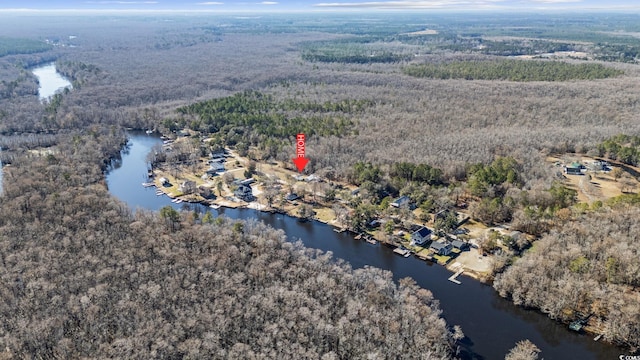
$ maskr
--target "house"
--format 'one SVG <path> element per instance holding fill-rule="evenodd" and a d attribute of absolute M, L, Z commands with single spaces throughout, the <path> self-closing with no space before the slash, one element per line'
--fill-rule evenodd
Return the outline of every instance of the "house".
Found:
<path fill-rule="evenodd" d="M 216 150 L 211 152 L 210 154 L 210 158 L 213 159 L 225 159 L 226 151 L 223 149 L 218 149 Z"/>
<path fill-rule="evenodd" d="M 179 191 L 180 191 L 184 194 L 190 194 L 196 191 L 196 182 L 191 180 L 187 180 L 182 182 L 179 186 Z"/>
<path fill-rule="evenodd" d="M 251 187 L 246 185 L 240 184 L 236 190 L 234 192 L 234 196 L 240 199 L 248 202 L 253 201 L 254 198 Z"/>
<path fill-rule="evenodd" d="M 411 201 L 409 197 L 405 196 L 403 196 L 393 201 L 390 205 L 396 208 L 407 207 L 409 207 Z"/>
<path fill-rule="evenodd" d="M 439 242 L 433 242 L 430 247 L 431 250 L 438 255 L 446 256 L 450 255 L 453 249 L 453 248 L 452 244 L 447 244 Z"/>
<path fill-rule="evenodd" d="M 577 162 L 573 162 L 565 167 L 565 173 L 569 175 L 582 175 L 582 169 L 586 167 Z"/>
<path fill-rule="evenodd" d="M 168 180 L 169 179 L 167 179 L 163 177 L 162 176 L 159 180 L 160 184 L 163 186 L 170 186 L 170 184 Z"/>
<path fill-rule="evenodd" d="M 422 227 L 416 231 L 411 234 L 411 245 L 414 246 L 421 246 L 428 242 L 431 238 L 431 230 L 426 227 Z"/>
<path fill-rule="evenodd" d="M 451 215 L 452 211 L 453 210 L 448 209 L 444 209 L 439 211 L 434 214 L 434 221 L 439 220 L 445 220 Z M 457 216 L 455 213 L 452 215 Z"/>
<path fill-rule="evenodd" d="M 248 185 L 247 186 L 255 182 L 255 179 L 253 178 L 250 178 L 240 181 L 240 184 L 244 185 Z"/>
<path fill-rule="evenodd" d="M 371 221 L 367 224 L 368 227 L 373 228 L 379 227 L 381 225 L 381 221 L 379 219 L 375 219 Z"/>
<path fill-rule="evenodd" d="M 469 249 L 469 243 L 458 240 L 454 240 L 450 243 L 453 247 L 462 251 Z"/>
<path fill-rule="evenodd" d="M 206 172 L 207 174 L 214 175 L 219 172 L 221 172 L 225 170 L 224 165 L 223 163 L 217 162 L 211 162 L 210 165 L 209 169 Z"/>
<path fill-rule="evenodd" d="M 509 233 L 509 237 L 510 237 L 514 240 L 520 240 L 525 235 L 522 232 L 518 231 L 513 231 Z"/>
<path fill-rule="evenodd" d="M 285 196 L 285 200 L 288 201 L 293 201 L 299 199 L 299 196 L 295 193 L 290 193 Z"/>

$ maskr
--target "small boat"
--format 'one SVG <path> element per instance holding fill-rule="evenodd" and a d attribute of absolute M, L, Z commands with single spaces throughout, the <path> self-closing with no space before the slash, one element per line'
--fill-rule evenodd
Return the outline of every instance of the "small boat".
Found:
<path fill-rule="evenodd" d="M 596 341 L 601 340 L 599 339 L 603 336 L 602 334 L 598 334 L 594 339 L 594 341 Z"/>
<path fill-rule="evenodd" d="M 174 202 L 177 204 L 181 203 L 184 201 L 182 199 L 178 199 Z"/>
<path fill-rule="evenodd" d="M 175 198 L 170 201 L 173 203 L 177 203 L 178 199 L 175 199 Z"/>
<path fill-rule="evenodd" d="M 403 247 L 398 247 L 394 249 L 393 252 L 400 255 L 404 257 L 406 257 L 410 256 L 410 251 L 407 249 Z"/>
<path fill-rule="evenodd" d="M 153 132 L 153 130 L 146 130 L 145 133 L 148 134 L 152 134 Z"/>
<path fill-rule="evenodd" d="M 377 240 L 374 239 L 370 237 L 369 236 L 366 240 L 366 242 L 370 243 L 371 244 L 376 245 L 378 243 Z"/>
<path fill-rule="evenodd" d="M 215 209 L 219 209 L 221 206 L 217 204 L 212 204 L 208 207 Z"/>

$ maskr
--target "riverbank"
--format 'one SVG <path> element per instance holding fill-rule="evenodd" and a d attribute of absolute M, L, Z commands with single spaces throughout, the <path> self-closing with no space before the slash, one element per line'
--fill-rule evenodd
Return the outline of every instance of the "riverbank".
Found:
<path fill-rule="evenodd" d="M 431 234 L 424 247 L 411 244 L 411 233 L 422 227 L 433 228 L 433 220 L 421 221 L 421 209 L 409 210 L 412 220 L 408 222 L 403 215 L 406 210 L 390 206 L 386 209 L 378 209 L 385 214 L 369 222 L 365 228 L 357 232 L 350 230 L 350 222 L 355 210 L 350 204 L 359 197 L 359 189 L 354 185 L 322 178 L 314 174 L 303 175 L 279 162 L 258 162 L 239 155 L 236 151 L 228 150 L 186 163 L 170 165 L 159 162 L 150 172 L 149 184 L 153 184 L 161 193 L 178 202 L 198 203 L 215 208 L 249 208 L 264 212 L 285 214 L 303 221 L 313 220 L 332 226 L 336 232 L 349 231 L 358 240 L 366 241 L 373 245 L 379 243 L 394 248 L 406 249 L 408 254 L 428 262 L 437 263 L 455 273 L 461 268 L 465 268 L 464 275 L 483 282 L 491 278 L 490 256 L 482 256 L 478 251 L 476 243 L 471 239 L 467 250 L 456 249 L 444 255 L 435 254 L 430 244 L 450 241 L 464 235 L 440 237 Z M 187 136 L 173 141 L 165 139 L 164 149 L 172 149 L 187 141 Z"/>

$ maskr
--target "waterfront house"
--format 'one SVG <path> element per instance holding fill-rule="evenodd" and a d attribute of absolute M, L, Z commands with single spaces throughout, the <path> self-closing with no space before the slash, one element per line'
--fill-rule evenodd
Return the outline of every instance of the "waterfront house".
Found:
<path fill-rule="evenodd" d="M 163 186 L 170 186 L 170 184 L 168 180 L 169 179 L 167 179 L 163 177 L 162 176 L 159 180 L 160 184 Z"/>
<path fill-rule="evenodd" d="M 367 224 L 368 227 L 373 228 L 379 227 L 381 225 L 381 221 L 379 219 L 375 219 L 371 221 Z"/>
<path fill-rule="evenodd" d="M 254 196 L 253 196 L 251 187 L 246 185 L 240 184 L 236 190 L 234 192 L 234 196 L 242 200 L 249 202 L 254 200 Z"/>
<path fill-rule="evenodd" d="M 446 256 L 450 255 L 453 249 L 453 248 L 452 244 L 437 242 L 434 241 L 431 245 L 430 248 L 432 251 L 438 255 Z"/>
<path fill-rule="evenodd" d="M 409 207 L 411 201 L 409 197 L 405 196 L 401 196 L 401 197 L 393 201 L 390 205 L 396 208 L 402 208 Z"/>
<path fill-rule="evenodd" d="M 469 249 L 469 243 L 458 240 L 454 240 L 450 243 L 453 247 L 462 251 Z"/>
<path fill-rule="evenodd" d="M 431 230 L 426 227 L 421 227 L 421 228 L 411 234 L 411 245 L 414 246 L 422 246 L 426 243 L 431 240 Z"/>

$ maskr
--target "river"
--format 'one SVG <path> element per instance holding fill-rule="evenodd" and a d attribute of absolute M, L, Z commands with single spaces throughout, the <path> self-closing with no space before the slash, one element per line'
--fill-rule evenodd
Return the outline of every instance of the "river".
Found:
<path fill-rule="evenodd" d="M 593 336 L 571 332 L 566 326 L 551 320 L 541 313 L 521 308 L 502 298 L 489 286 L 464 276 L 459 277 L 463 284 L 457 285 L 447 280 L 451 273 L 441 266 L 425 262 L 413 257 L 406 258 L 396 255 L 387 247 L 354 240 L 350 234 L 334 232 L 330 226 L 316 222 L 301 222 L 285 215 L 265 213 L 249 209 L 211 209 L 201 205 L 173 204 L 167 196 L 155 196 L 155 188 L 145 188 L 141 186 L 146 174 L 146 156 L 153 146 L 162 142 L 158 137 L 135 132 L 130 134 L 129 146 L 122 152 L 121 159 L 115 160 L 106 178 L 110 192 L 133 208 L 157 210 L 166 205 L 181 209 L 212 211 L 214 215 L 222 215 L 236 219 L 259 219 L 275 228 L 283 230 L 291 241 L 301 239 L 305 246 L 332 252 L 334 257 L 346 260 L 355 268 L 369 265 L 391 271 L 395 280 L 410 276 L 422 287 L 430 290 L 439 301 L 445 320 L 451 325 L 460 325 L 466 337 L 462 342 L 464 359 L 503 359 L 506 353 L 520 340 L 529 339 L 542 350 L 541 359 L 618 359 L 625 351 L 609 344 L 593 341 Z"/>
<path fill-rule="evenodd" d="M 30 70 L 38 78 L 39 86 L 38 92 L 40 100 L 44 100 L 54 95 L 57 91 L 68 87 L 71 88 L 72 84 L 65 78 L 58 73 L 55 66 L 54 62 L 36 67 Z"/>

